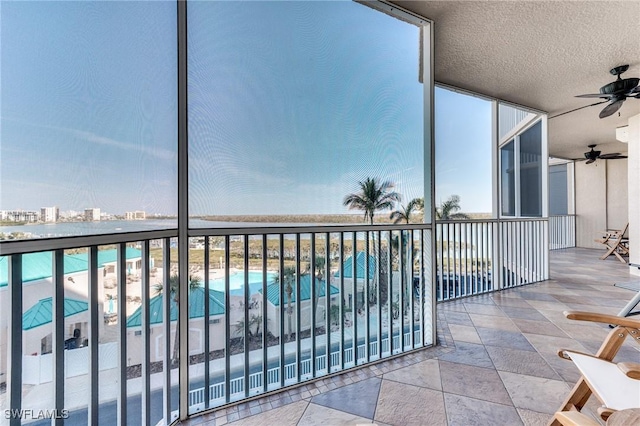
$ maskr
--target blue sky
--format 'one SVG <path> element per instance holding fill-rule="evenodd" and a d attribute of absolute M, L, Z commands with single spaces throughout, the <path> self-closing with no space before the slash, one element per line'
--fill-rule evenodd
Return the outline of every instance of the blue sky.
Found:
<path fill-rule="evenodd" d="M 394 181 L 405 202 L 423 195 L 422 85 L 418 81 L 418 28 L 354 2 L 260 2 L 249 7 L 241 2 L 194 2 L 189 5 L 189 70 L 190 208 L 192 214 L 241 214 L 344 213 L 343 196 L 355 190 L 358 181 L 373 176 Z M 98 207 L 113 214 L 140 208 L 151 213 L 175 213 L 177 204 L 175 2 L 2 2 L 2 23 L 0 131 L 0 209 L 34 209 L 55 204 L 64 210 Z M 437 177 L 439 200 L 457 193 L 465 211 L 490 211 L 490 103 L 438 89 L 436 97 Z"/>

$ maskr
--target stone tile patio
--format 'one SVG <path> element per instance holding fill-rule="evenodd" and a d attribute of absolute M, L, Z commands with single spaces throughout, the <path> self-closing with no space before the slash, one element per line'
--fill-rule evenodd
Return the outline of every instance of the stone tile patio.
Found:
<path fill-rule="evenodd" d="M 438 304 L 438 346 L 304 385 L 284 392 L 223 409 L 194 418 L 182 424 L 207 426 L 236 425 L 354 425 L 359 424 L 398 425 L 545 425 L 579 376 L 572 364 L 558 357 L 555 352 L 561 347 L 593 353 L 609 330 L 606 326 L 568 321 L 561 313 L 565 310 L 585 310 L 616 314 L 635 293 L 613 285 L 640 279 L 629 274 L 627 266 L 613 259 L 601 261 L 597 250 L 568 249 L 553 251 L 550 256 L 551 280 L 491 294 Z M 640 362 L 640 345 L 628 340 L 616 359 Z M 592 399 L 587 406 L 593 410 L 598 404 Z"/>

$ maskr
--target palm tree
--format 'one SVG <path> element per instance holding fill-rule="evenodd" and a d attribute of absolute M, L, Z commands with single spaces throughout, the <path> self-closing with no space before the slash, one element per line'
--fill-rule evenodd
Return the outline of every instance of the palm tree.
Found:
<path fill-rule="evenodd" d="M 262 315 L 252 315 L 249 319 L 248 323 L 248 327 L 245 327 L 245 323 L 244 318 L 237 321 L 235 328 L 235 334 L 239 335 L 241 340 L 244 345 L 244 336 L 248 335 L 250 342 L 252 338 L 261 335 Z M 255 330 L 255 332 L 252 331 Z"/>
<path fill-rule="evenodd" d="M 169 279 L 169 293 L 178 307 L 180 307 L 179 300 L 179 278 L 177 274 L 172 274 Z M 171 365 L 173 366 L 177 365 L 179 358 L 179 329 L 176 324 L 175 337 Z M 189 292 L 192 292 L 201 286 L 199 280 L 196 276 L 190 275 L 189 278 Z M 157 294 L 162 294 L 164 288 L 163 283 L 159 283 L 153 286 Z M 186 306 L 185 309 L 189 309 Z"/>
<path fill-rule="evenodd" d="M 322 281 L 324 277 L 324 270 L 326 263 L 325 256 L 316 256 L 314 260 L 315 272 L 315 277 L 310 277 L 310 281 L 314 287 L 314 312 L 318 313 L 317 309 L 320 295 L 319 294 L 321 290 L 322 286 Z M 310 262 L 307 270 L 304 274 L 310 274 L 311 270 L 311 262 Z M 329 290 L 327 287 L 325 290 L 325 296 L 327 296 Z M 316 318 L 314 318 L 312 327 L 315 327 Z"/>
<path fill-rule="evenodd" d="M 291 302 L 293 290 L 292 282 L 294 281 L 296 274 L 296 270 L 293 266 L 284 267 L 283 273 L 284 285 L 285 286 L 284 290 L 287 296 L 287 304 L 288 326 L 288 336 L 287 341 L 291 340 L 291 318 L 293 310 L 291 306 Z M 273 278 L 273 284 L 280 284 L 280 274 L 276 274 Z"/>
<path fill-rule="evenodd" d="M 343 204 L 351 209 L 356 209 L 364 211 L 364 220 L 369 219 L 371 225 L 373 225 L 375 212 L 379 210 L 387 209 L 391 209 L 395 202 L 400 202 L 400 195 L 390 190 L 395 186 L 389 181 L 379 182 L 377 178 L 368 178 L 363 182 L 359 182 L 360 192 L 347 195 L 344 199 Z"/>
<path fill-rule="evenodd" d="M 404 220 L 407 224 L 410 223 L 411 216 L 413 213 L 423 209 L 423 199 L 414 198 L 405 206 L 400 205 L 400 210 L 397 210 L 391 213 L 390 217 L 394 222 L 396 224 Z M 420 207 L 420 201 L 422 201 L 422 207 Z"/>
<path fill-rule="evenodd" d="M 459 210 L 461 210 L 460 203 L 460 197 L 454 194 L 450 196 L 447 200 L 441 203 L 439 207 L 436 208 L 436 218 L 440 220 L 457 220 L 470 219 L 470 217 L 463 213 L 458 213 Z"/>

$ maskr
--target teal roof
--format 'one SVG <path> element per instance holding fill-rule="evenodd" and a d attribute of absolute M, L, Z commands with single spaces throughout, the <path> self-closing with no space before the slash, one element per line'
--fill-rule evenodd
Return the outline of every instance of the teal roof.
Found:
<path fill-rule="evenodd" d="M 204 287 L 198 287 L 190 291 L 189 302 L 189 318 L 200 318 L 204 317 L 204 301 L 205 295 Z M 163 322 L 163 309 L 162 296 L 161 294 L 149 299 L 150 324 L 158 324 Z M 211 316 L 224 314 L 224 293 L 209 289 L 209 312 Z M 127 320 L 127 327 L 140 327 L 141 323 L 142 307 L 139 307 Z M 177 321 L 178 315 L 178 308 L 175 300 L 171 297 L 170 310 L 170 321 Z"/>
<path fill-rule="evenodd" d="M 30 253 L 22 256 L 23 268 L 23 283 L 50 278 L 52 275 L 52 252 L 49 251 L 45 252 Z M 64 273 L 69 274 L 86 271 L 88 270 L 88 253 L 64 255 Z M 98 262 L 100 268 L 106 263 L 115 262 L 117 255 L 117 249 L 106 250 L 98 251 Z M 0 287 L 8 286 L 8 264 L 9 258 L 5 256 L 0 256 Z M 141 251 L 134 248 L 126 248 L 126 259 L 141 258 Z"/>
<path fill-rule="evenodd" d="M 52 297 L 48 297 L 40 300 L 23 314 L 23 330 L 29 330 L 52 322 Z M 83 301 L 68 298 L 64 298 L 64 318 L 68 317 L 78 313 L 83 312 L 88 310 L 88 303 Z"/>
<path fill-rule="evenodd" d="M 302 275 L 300 278 L 300 297 L 302 301 L 311 299 L 311 294 L 310 275 Z M 278 306 L 280 302 L 280 284 L 272 284 L 267 287 L 267 298 L 274 306 Z M 320 297 L 325 297 L 325 288 L 326 284 L 324 280 L 316 278 L 315 283 L 316 294 Z M 296 298 L 296 284 L 295 280 L 292 284 L 293 290 L 291 297 L 291 302 L 295 304 Z M 330 293 L 331 295 L 339 293 L 339 290 L 335 286 L 330 286 Z M 284 298 L 286 304 L 288 301 L 288 297 L 285 291 Z"/>
<path fill-rule="evenodd" d="M 366 253 L 361 251 L 356 254 L 356 274 L 358 279 L 364 279 L 365 275 L 365 263 Z M 344 261 L 343 266 L 343 274 L 345 278 L 353 278 L 353 257 L 351 256 Z M 376 265 L 376 260 L 374 256 L 369 255 L 369 269 L 368 271 L 369 279 L 373 279 L 375 277 Z M 333 276 L 339 277 L 339 271 Z"/>

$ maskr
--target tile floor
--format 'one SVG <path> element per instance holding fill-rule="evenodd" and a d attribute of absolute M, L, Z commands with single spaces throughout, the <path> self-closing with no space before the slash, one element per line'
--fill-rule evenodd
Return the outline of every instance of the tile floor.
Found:
<path fill-rule="evenodd" d="M 283 392 L 196 417 L 182 424 L 210 426 L 233 425 L 349 425 L 362 424 L 393 425 L 545 425 L 579 376 L 572 364 L 557 357 L 556 351 L 563 347 L 593 353 L 609 330 L 604 326 L 566 320 L 562 314 L 563 310 L 584 310 L 616 314 L 635 293 L 616 287 L 615 283 L 639 280 L 628 273 L 628 267 L 613 259 L 600 261 L 598 250 L 567 249 L 550 252 L 551 280 L 491 294 L 438 304 L 438 346 L 308 384 Z M 640 362 L 640 345 L 628 339 L 616 359 Z M 594 412 L 597 405 L 593 398 L 588 405 Z"/>

